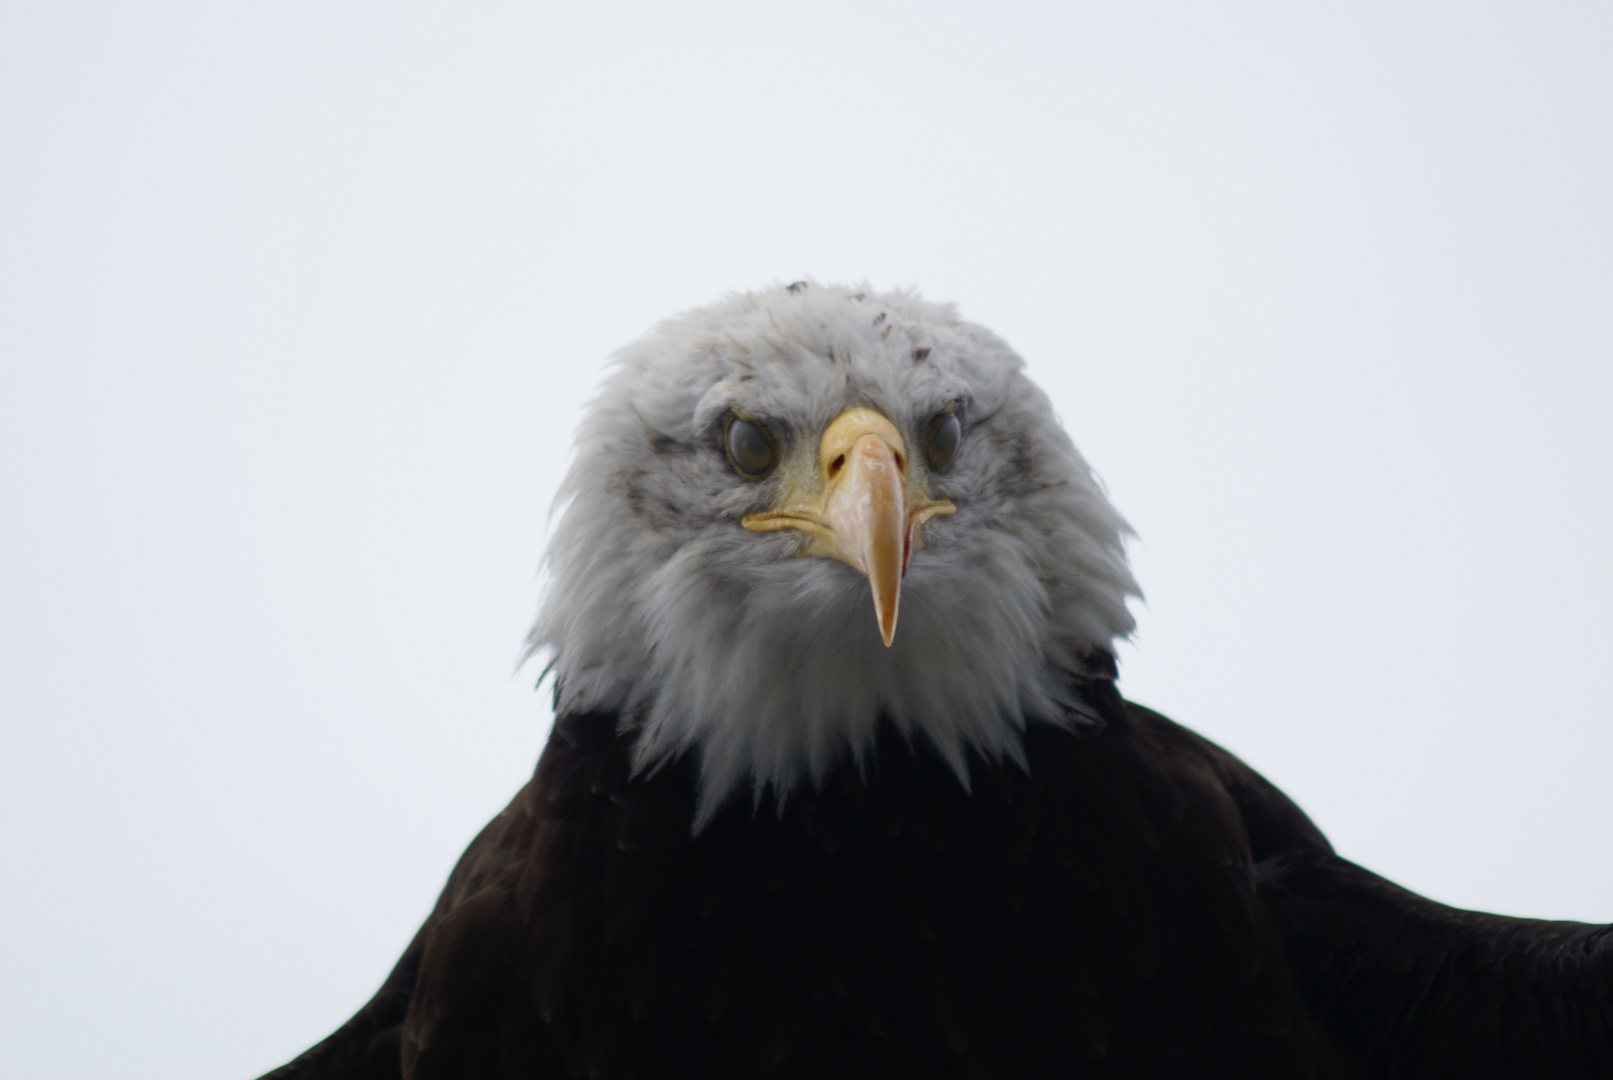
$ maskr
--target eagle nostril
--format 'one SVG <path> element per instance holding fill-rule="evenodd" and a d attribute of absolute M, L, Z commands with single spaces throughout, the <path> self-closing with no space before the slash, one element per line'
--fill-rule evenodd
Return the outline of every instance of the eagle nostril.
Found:
<path fill-rule="evenodd" d="M 841 454 L 834 459 L 830 464 L 829 469 L 829 476 L 832 477 L 838 474 L 845 465 L 845 455 Z"/>

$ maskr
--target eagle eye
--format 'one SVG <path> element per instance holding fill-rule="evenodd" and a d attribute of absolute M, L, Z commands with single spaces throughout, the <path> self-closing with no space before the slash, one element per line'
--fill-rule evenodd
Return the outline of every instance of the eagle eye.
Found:
<path fill-rule="evenodd" d="M 961 440 L 961 421 L 950 406 L 931 421 L 924 445 L 924 453 L 932 469 L 943 472 L 952 461 Z"/>
<path fill-rule="evenodd" d="M 730 416 L 724 432 L 724 445 L 729 461 L 737 472 L 748 479 L 759 479 L 771 472 L 777 463 L 777 452 L 771 436 L 762 425 L 737 416 Z"/>

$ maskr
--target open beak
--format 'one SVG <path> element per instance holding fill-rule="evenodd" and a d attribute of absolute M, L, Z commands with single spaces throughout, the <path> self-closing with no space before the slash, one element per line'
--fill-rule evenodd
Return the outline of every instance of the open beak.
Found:
<path fill-rule="evenodd" d="M 932 517 L 956 511 L 950 501 L 930 499 L 917 479 L 909 474 L 906 449 L 899 432 L 887 417 L 871 409 L 855 408 L 840 415 L 822 432 L 816 464 L 816 483 L 788 484 L 785 496 L 777 509 L 747 516 L 741 523 L 753 532 L 793 528 L 813 537 L 803 554 L 839 558 L 865 575 L 870 582 L 876 617 L 884 645 L 893 641 L 899 608 L 901 583 L 919 528 Z"/>

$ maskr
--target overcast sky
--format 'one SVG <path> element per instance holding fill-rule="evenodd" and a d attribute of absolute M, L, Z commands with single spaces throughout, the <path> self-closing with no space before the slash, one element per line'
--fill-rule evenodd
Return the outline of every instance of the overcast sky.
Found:
<path fill-rule="evenodd" d="M 368 998 L 429 908 L 457 853 L 528 776 L 550 725 L 547 698 L 515 663 L 538 596 L 546 517 L 580 413 L 607 356 L 663 316 L 739 289 L 803 277 L 917 288 L 997 330 L 1019 349 L 1136 530 L 1141 629 L 1122 654 L 1122 689 L 1228 746 L 1298 799 L 1345 855 L 1441 901 L 1511 913 L 1613 921 L 1613 569 L 1613 15 L 1606 4 L 1288 5 L 622 5 L 65 3 L 0 3 L 0 972 L 0 1073 L 9 1078 L 251 1077 L 321 1038 Z"/>

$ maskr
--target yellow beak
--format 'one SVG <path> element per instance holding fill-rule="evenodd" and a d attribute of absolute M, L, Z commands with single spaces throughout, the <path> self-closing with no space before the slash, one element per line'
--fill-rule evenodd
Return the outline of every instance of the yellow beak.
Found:
<path fill-rule="evenodd" d="M 777 509 L 744 517 L 742 524 L 753 532 L 792 528 L 808 533 L 813 539 L 802 554 L 837 558 L 863 573 L 870 582 L 877 621 L 885 646 L 892 645 L 898 615 L 901 583 L 920 526 L 934 516 L 953 513 L 956 508 L 948 501 L 930 499 L 919 481 L 908 470 L 907 448 L 892 421 L 872 409 L 856 408 L 839 415 L 821 435 L 814 476 L 787 477 L 785 497 Z"/>

